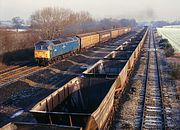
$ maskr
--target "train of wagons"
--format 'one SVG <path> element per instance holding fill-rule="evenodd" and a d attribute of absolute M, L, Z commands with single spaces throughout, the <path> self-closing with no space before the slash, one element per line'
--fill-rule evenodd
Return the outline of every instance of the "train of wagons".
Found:
<path fill-rule="evenodd" d="M 141 53 L 141 49 L 147 38 L 148 32 L 148 28 L 146 27 L 141 30 L 135 35 L 125 42 L 123 43 L 115 43 L 119 46 L 116 48 L 109 54 L 82 73 L 82 75 L 74 78 L 58 89 L 45 98 L 38 102 L 30 111 L 36 119 L 36 122 L 13 122 L 6 124 L 8 125 L 3 126 L 2 130 L 52 130 L 108 130 L 110 126 L 112 120 L 113 114 L 116 109 L 116 103 L 118 99 L 117 97 L 122 96 L 121 94 L 123 93 L 129 78 L 132 73 L 133 69 L 138 60 Z"/>
<path fill-rule="evenodd" d="M 59 38 L 51 40 L 46 40 L 40 41 L 36 43 L 35 44 L 34 56 L 37 63 L 37 64 L 42 65 L 48 65 L 48 64 L 56 61 L 57 60 L 62 59 L 68 54 L 76 53 L 82 51 L 82 50 L 90 47 L 95 45 L 96 44 L 105 42 L 112 38 L 115 38 L 128 32 L 132 29 L 131 28 L 125 27 L 121 28 L 119 28 L 94 32 L 82 34 L 77 35 L 73 37 L 61 38 Z"/>

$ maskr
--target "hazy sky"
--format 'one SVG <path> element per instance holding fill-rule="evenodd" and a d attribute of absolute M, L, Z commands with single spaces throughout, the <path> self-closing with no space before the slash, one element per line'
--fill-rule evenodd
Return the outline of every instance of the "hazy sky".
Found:
<path fill-rule="evenodd" d="M 139 21 L 150 20 L 167 20 L 171 21 L 176 20 L 180 20 L 180 0 L 0 0 L 0 20 L 9 20 L 13 17 L 15 16 L 19 16 L 27 20 L 34 11 L 42 8 L 51 6 L 54 7 L 58 7 L 69 8 L 75 11 L 89 11 L 90 14 L 97 19 L 106 17 L 119 18 L 135 18 Z"/>

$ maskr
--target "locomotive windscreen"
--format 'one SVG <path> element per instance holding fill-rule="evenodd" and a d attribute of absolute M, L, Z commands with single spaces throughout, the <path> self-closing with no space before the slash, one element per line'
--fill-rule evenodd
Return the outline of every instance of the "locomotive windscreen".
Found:
<path fill-rule="evenodd" d="M 50 46 L 46 43 L 48 42 L 42 41 L 41 41 L 35 44 L 35 50 L 48 50 L 48 46 Z"/>

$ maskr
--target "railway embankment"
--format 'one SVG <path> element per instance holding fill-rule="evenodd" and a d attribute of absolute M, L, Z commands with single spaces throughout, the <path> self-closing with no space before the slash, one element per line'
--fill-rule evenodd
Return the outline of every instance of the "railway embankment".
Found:
<path fill-rule="evenodd" d="M 180 54 L 176 49 L 178 48 L 173 48 L 176 46 L 172 46 L 169 41 L 168 39 L 162 39 L 162 37 L 158 34 L 160 33 L 155 33 L 156 39 L 157 44 L 158 42 L 158 45 L 159 53 L 160 51 L 163 56 L 163 59 L 167 66 L 169 66 L 165 69 L 168 70 L 168 73 L 167 73 L 172 79 L 175 82 L 177 91 L 179 96 L 180 96 Z M 175 50 L 177 51 L 174 51 Z"/>

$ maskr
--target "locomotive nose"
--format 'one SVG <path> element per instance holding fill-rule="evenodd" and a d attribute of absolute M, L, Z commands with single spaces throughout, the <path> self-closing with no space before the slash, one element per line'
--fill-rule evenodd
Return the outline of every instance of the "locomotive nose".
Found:
<path fill-rule="evenodd" d="M 34 55 L 36 59 L 41 58 L 49 59 L 50 57 L 50 51 L 46 50 L 35 50 L 34 53 Z"/>

